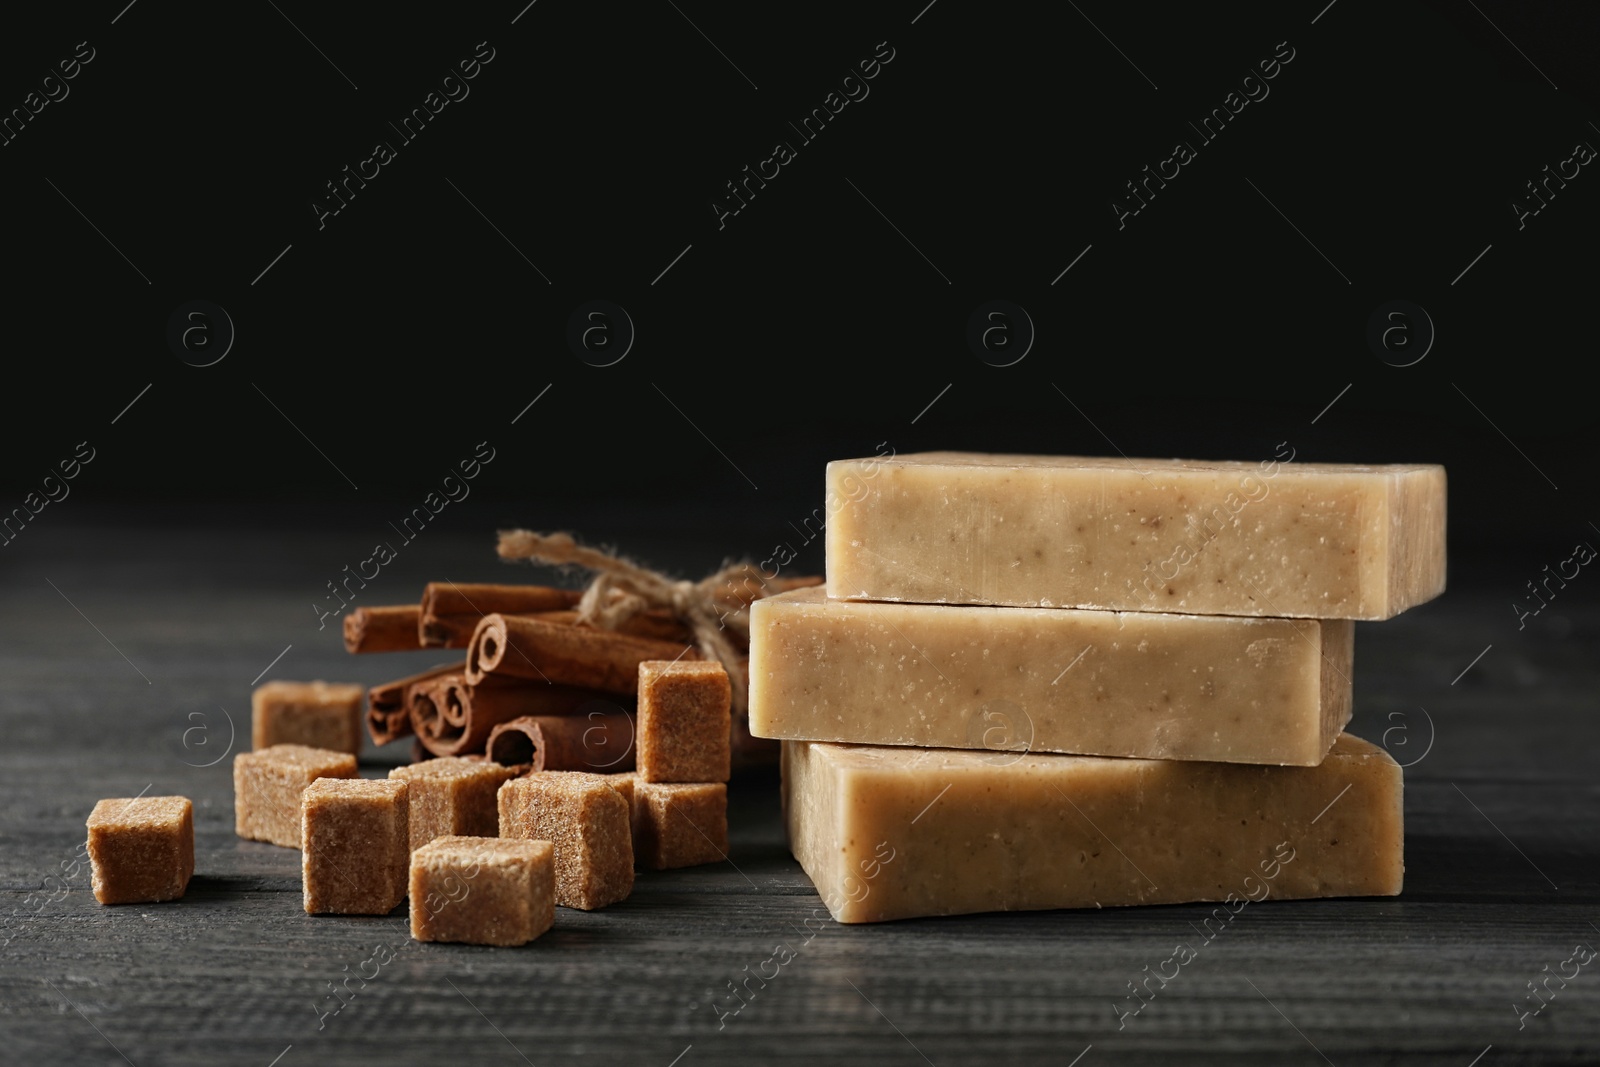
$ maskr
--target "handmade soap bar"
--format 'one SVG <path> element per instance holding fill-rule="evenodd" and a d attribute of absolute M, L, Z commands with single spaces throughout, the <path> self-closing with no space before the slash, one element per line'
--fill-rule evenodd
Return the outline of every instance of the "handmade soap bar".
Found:
<path fill-rule="evenodd" d="M 534 940 L 553 925 L 555 904 L 552 842 L 451 835 L 437 838 L 411 853 L 409 893 L 411 934 L 417 941 L 452 942 L 513 947 Z"/>
<path fill-rule="evenodd" d="M 92 889 L 100 904 L 160 902 L 182 897 L 194 870 L 194 832 L 191 800 L 178 796 L 99 800 L 87 820 L 87 850 L 92 866 Z"/>
<path fill-rule="evenodd" d="M 252 748 L 258 751 L 277 744 L 296 744 L 359 755 L 361 744 L 363 687 L 355 684 L 274 680 L 258 686 L 252 693 Z"/>
<path fill-rule="evenodd" d="M 303 902 L 306 913 L 386 915 L 406 897 L 409 860 L 408 783 L 398 780 L 319 778 L 302 792 L 303 848 Z"/>
<path fill-rule="evenodd" d="M 504 783 L 498 793 L 499 837 L 552 841 L 554 848 L 555 901 L 560 906 L 592 911 L 627 898 L 634 883 L 632 836 L 629 804 L 607 776 L 578 771 L 540 771 Z"/>
<path fill-rule="evenodd" d="M 236 754 L 234 764 L 236 833 L 243 838 L 264 841 L 292 848 L 301 848 L 301 793 L 317 778 L 356 778 L 357 761 L 354 755 L 300 745 L 281 744 L 258 751 Z"/>
<path fill-rule="evenodd" d="M 851 923 L 973 912 L 1209 901 L 1239 902 L 1259 899 L 1398 895 L 1403 880 L 1402 775 L 1398 765 L 1379 747 L 1344 733 L 1320 767 L 1308 768 L 1027 754 L 1002 768 L 980 752 L 783 742 L 783 801 L 790 846 L 836 920 Z"/>
<path fill-rule="evenodd" d="M 1030 751 L 1269 764 L 1316 765 L 1351 716 L 1352 622 L 1130 613 L 1062 609 L 908 604 L 831 600 L 815 589 L 803 589 L 756 601 L 751 613 L 750 720 L 752 733 L 773 738 L 993 750 L 997 759 Z"/>
<path fill-rule="evenodd" d="M 727 789 L 725 783 L 659 783 L 636 780 L 631 796 L 635 858 L 641 867 L 654 870 L 670 869 L 718 862 L 728 858 L 727 809 Z"/>
<path fill-rule="evenodd" d="M 1277 458 L 1259 463 L 1006 455 L 941 452 L 833 462 L 828 465 L 827 584 L 829 596 L 858 599 L 1313 618 L 1384 619 L 1438 595 L 1445 585 L 1445 471 L 1440 465 L 1358 465 L 1289 462 L 1282 446 Z"/>

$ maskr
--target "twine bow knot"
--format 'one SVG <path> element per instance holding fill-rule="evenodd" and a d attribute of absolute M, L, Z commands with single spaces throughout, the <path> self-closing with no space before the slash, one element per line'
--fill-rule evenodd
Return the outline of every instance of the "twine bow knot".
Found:
<path fill-rule="evenodd" d="M 595 573 L 576 609 L 580 622 L 602 629 L 615 630 L 646 610 L 665 609 L 689 628 L 702 657 L 722 663 L 730 677 L 734 713 L 744 714 L 748 688 L 745 658 L 730 636 L 730 630 L 747 647 L 749 636 L 749 602 L 779 590 L 752 563 L 733 563 L 698 581 L 677 580 L 606 551 L 580 545 L 567 533 L 542 534 L 524 530 L 500 531 L 497 552 L 502 559 L 537 561 L 559 566 L 580 566 Z"/>

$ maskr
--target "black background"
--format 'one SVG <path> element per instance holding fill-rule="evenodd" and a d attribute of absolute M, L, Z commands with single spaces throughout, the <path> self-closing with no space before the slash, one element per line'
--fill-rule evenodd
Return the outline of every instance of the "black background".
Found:
<path fill-rule="evenodd" d="M 460 532 L 499 523 L 572 524 L 605 541 L 615 504 L 728 524 L 714 555 L 757 553 L 818 504 L 824 461 L 890 447 L 1259 458 L 1286 439 L 1303 459 L 1446 462 L 1452 475 L 1452 544 L 1459 569 L 1475 548 L 1526 552 L 1530 563 L 1589 530 L 1588 248 L 1597 202 L 1584 171 L 1519 232 L 1511 201 L 1582 139 L 1595 144 L 1594 11 L 1562 5 L 1366 5 L 1344 0 L 1324 12 L 1264 5 L 1143 11 L 972 7 L 943 0 L 924 11 L 826 4 L 759 15 L 742 6 L 534 4 L 512 26 L 517 7 L 321 11 L 145 2 L 125 11 L 59 10 L 0 41 L 8 109 L 85 39 L 97 56 L 0 154 L 0 186 L 8 193 L 9 349 L 17 383 L 0 430 L 8 508 L 82 439 L 98 450 L 69 499 L 41 515 L 29 541 L 66 516 L 112 522 L 381 524 L 409 509 L 481 440 L 505 457 L 474 484 L 475 502 L 439 518 Z M 1283 40 L 1296 57 L 1196 160 L 1120 230 L 1110 202 L 1180 139 Z M 883 40 L 896 58 L 721 230 L 710 203 L 779 140 Z M 965 344 L 968 314 L 995 297 L 1026 307 L 1038 330 L 1032 352 L 1011 368 L 987 366 Z M 222 305 L 238 331 L 229 356 L 207 369 L 184 365 L 164 341 L 168 315 L 192 298 Z M 638 332 L 631 353 L 607 369 L 585 365 L 564 341 L 570 313 L 596 297 L 626 307 Z M 1438 338 L 1422 363 L 1389 367 L 1365 343 L 1368 314 L 1395 298 L 1425 306 Z M 389 130 L 483 40 L 496 58 L 408 145 Z M 311 202 L 381 139 L 398 144 L 396 159 L 320 228 Z"/>

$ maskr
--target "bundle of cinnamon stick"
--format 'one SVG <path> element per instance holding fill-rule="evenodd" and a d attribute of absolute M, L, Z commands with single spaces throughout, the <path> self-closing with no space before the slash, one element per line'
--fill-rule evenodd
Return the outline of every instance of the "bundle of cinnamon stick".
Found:
<path fill-rule="evenodd" d="M 531 765 L 531 769 L 623 771 L 633 769 L 632 721 L 640 661 L 702 658 L 690 626 L 663 607 L 634 612 L 610 630 L 581 621 L 578 609 L 584 592 L 537 585 L 437 583 L 427 585 L 419 604 L 357 608 L 343 619 L 345 649 L 356 654 L 439 648 L 465 650 L 464 659 L 370 688 L 365 723 L 376 745 L 415 735 L 416 756 L 482 756 L 510 765 Z M 733 716 L 732 749 L 735 767 L 775 761 L 777 743 L 750 736 L 745 716 Z M 822 583 L 820 576 L 768 581 L 766 593 Z M 744 607 L 762 591 L 729 592 L 731 606 Z"/>

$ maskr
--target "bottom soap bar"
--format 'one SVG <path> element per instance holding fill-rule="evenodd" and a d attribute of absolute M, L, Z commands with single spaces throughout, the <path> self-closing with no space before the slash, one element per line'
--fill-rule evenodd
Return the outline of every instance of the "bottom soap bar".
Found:
<path fill-rule="evenodd" d="M 1321 766 L 1295 767 L 861 746 L 799 741 L 783 742 L 783 802 L 790 847 L 838 922 L 853 923 L 991 911 L 1144 904 L 1400 894 L 1403 871 L 1402 771 L 1382 748 L 1342 733 Z"/>

